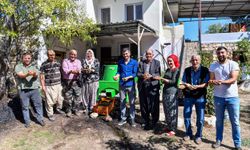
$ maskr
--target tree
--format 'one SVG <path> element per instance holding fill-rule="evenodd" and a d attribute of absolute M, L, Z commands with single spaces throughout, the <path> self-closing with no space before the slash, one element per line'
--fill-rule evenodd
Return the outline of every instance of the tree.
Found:
<path fill-rule="evenodd" d="M 247 38 L 243 38 L 242 40 L 237 42 L 238 50 L 240 50 L 246 52 L 250 52 L 250 40 Z"/>
<path fill-rule="evenodd" d="M 226 24 L 223 26 L 219 23 L 217 24 L 213 24 L 208 27 L 208 31 L 205 32 L 208 33 L 224 33 L 228 32 L 229 28 L 228 24 Z"/>
<path fill-rule="evenodd" d="M 247 38 L 243 38 L 242 40 L 237 42 L 237 47 L 238 47 L 237 51 L 234 51 L 234 55 L 238 55 L 239 59 L 239 61 L 238 61 L 241 67 L 242 67 L 240 71 L 240 76 L 241 80 L 247 80 L 246 79 L 246 78 L 244 79 L 244 75 L 245 77 L 248 76 L 250 73 L 250 62 L 248 58 L 250 57 L 250 40 Z"/>
<path fill-rule="evenodd" d="M 9 67 L 3 71 L 5 80 L 9 79 L 8 74 L 12 77 L 12 73 L 10 68 L 10 64 L 14 62 L 18 62 L 22 53 L 27 50 L 35 55 L 39 51 L 38 47 L 42 44 L 39 40 L 39 37 L 44 36 L 48 39 L 52 37 L 56 38 L 60 41 L 67 46 L 71 44 L 74 37 L 76 37 L 82 40 L 93 42 L 97 41 L 93 33 L 98 32 L 99 28 L 94 24 L 92 20 L 87 18 L 83 10 L 79 8 L 73 0 L 50 0 L 46 1 L 42 0 L 0 0 L 0 35 L 2 43 L 0 51 L 0 55 L 4 60 L 5 64 Z M 0 85 L 0 89 L 1 87 L 4 85 Z"/>

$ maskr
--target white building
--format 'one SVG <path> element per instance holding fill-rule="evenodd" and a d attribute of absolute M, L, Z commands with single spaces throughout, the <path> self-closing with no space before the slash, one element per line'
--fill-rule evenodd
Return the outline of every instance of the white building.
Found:
<path fill-rule="evenodd" d="M 165 26 L 164 17 L 165 19 L 167 14 L 166 12 L 167 8 L 165 4 L 165 0 L 79 0 L 76 1 L 79 5 L 81 9 L 85 10 L 88 17 L 92 18 L 96 23 L 101 25 L 101 32 L 98 34 L 97 43 L 96 45 L 91 45 L 88 43 L 75 40 L 73 47 L 79 51 L 79 57 L 83 58 L 85 50 L 88 48 L 93 48 L 95 52 L 96 56 L 101 62 L 105 63 L 112 60 L 117 61 L 117 58 L 121 55 L 121 50 L 125 47 L 129 47 L 131 50 L 133 58 L 141 58 L 146 50 L 150 48 L 157 50 L 162 53 L 163 53 L 165 57 L 171 53 L 175 53 L 179 56 L 183 40 L 184 30 L 183 25 L 179 25 L 174 27 Z M 53 48 L 59 51 L 63 51 L 63 48 L 58 44 Z M 162 56 L 158 55 L 156 50 L 154 55 L 157 55 L 157 59 L 161 60 Z"/>

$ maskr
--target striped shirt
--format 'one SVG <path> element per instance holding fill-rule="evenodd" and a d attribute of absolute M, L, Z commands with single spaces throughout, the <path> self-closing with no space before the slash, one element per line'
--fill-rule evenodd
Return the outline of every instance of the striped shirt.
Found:
<path fill-rule="evenodd" d="M 61 64 L 56 61 L 55 62 L 51 62 L 47 60 L 48 61 L 43 62 L 40 68 L 40 73 L 43 74 L 44 74 L 45 78 L 45 85 L 48 86 L 56 85 L 61 83 L 61 74 L 60 70 L 61 68 Z"/>

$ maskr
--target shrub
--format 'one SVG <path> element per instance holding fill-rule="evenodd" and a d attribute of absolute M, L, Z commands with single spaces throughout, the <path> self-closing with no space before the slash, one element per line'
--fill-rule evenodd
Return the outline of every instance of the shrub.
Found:
<path fill-rule="evenodd" d="M 247 79 L 245 77 L 241 78 L 243 74 L 245 76 L 246 76 L 250 74 L 250 60 L 248 59 L 250 56 L 250 42 L 248 38 L 245 38 L 241 40 L 242 41 L 237 42 L 238 49 L 233 53 L 235 57 L 234 57 L 239 64 L 241 68 L 240 77 L 239 75 L 239 80 L 243 80 Z"/>
<path fill-rule="evenodd" d="M 213 88 L 214 90 L 213 86 L 208 86 L 207 90 L 207 94 L 206 97 L 207 101 L 206 106 L 205 113 L 209 115 L 214 115 L 215 113 L 213 101 Z M 204 66 L 209 68 L 210 65 L 213 61 L 213 53 L 211 52 L 200 52 L 201 60 L 201 64 Z"/>

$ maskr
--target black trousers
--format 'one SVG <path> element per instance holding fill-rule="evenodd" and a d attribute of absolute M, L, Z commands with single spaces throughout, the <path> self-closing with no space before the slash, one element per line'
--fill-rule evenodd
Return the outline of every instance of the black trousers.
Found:
<path fill-rule="evenodd" d="M 140 105 L 141 115 L 146 125 L 148 125 L 151 123 L 154 125 L 158 122 L 159 118 L 159 87 L 157 86 L 153 86 L 150 84 L 142 84 L 141 88 L 139 90 L 139 95 Z M 151 121 L 150 116 L 150 114 L 152 119 Z"/>

